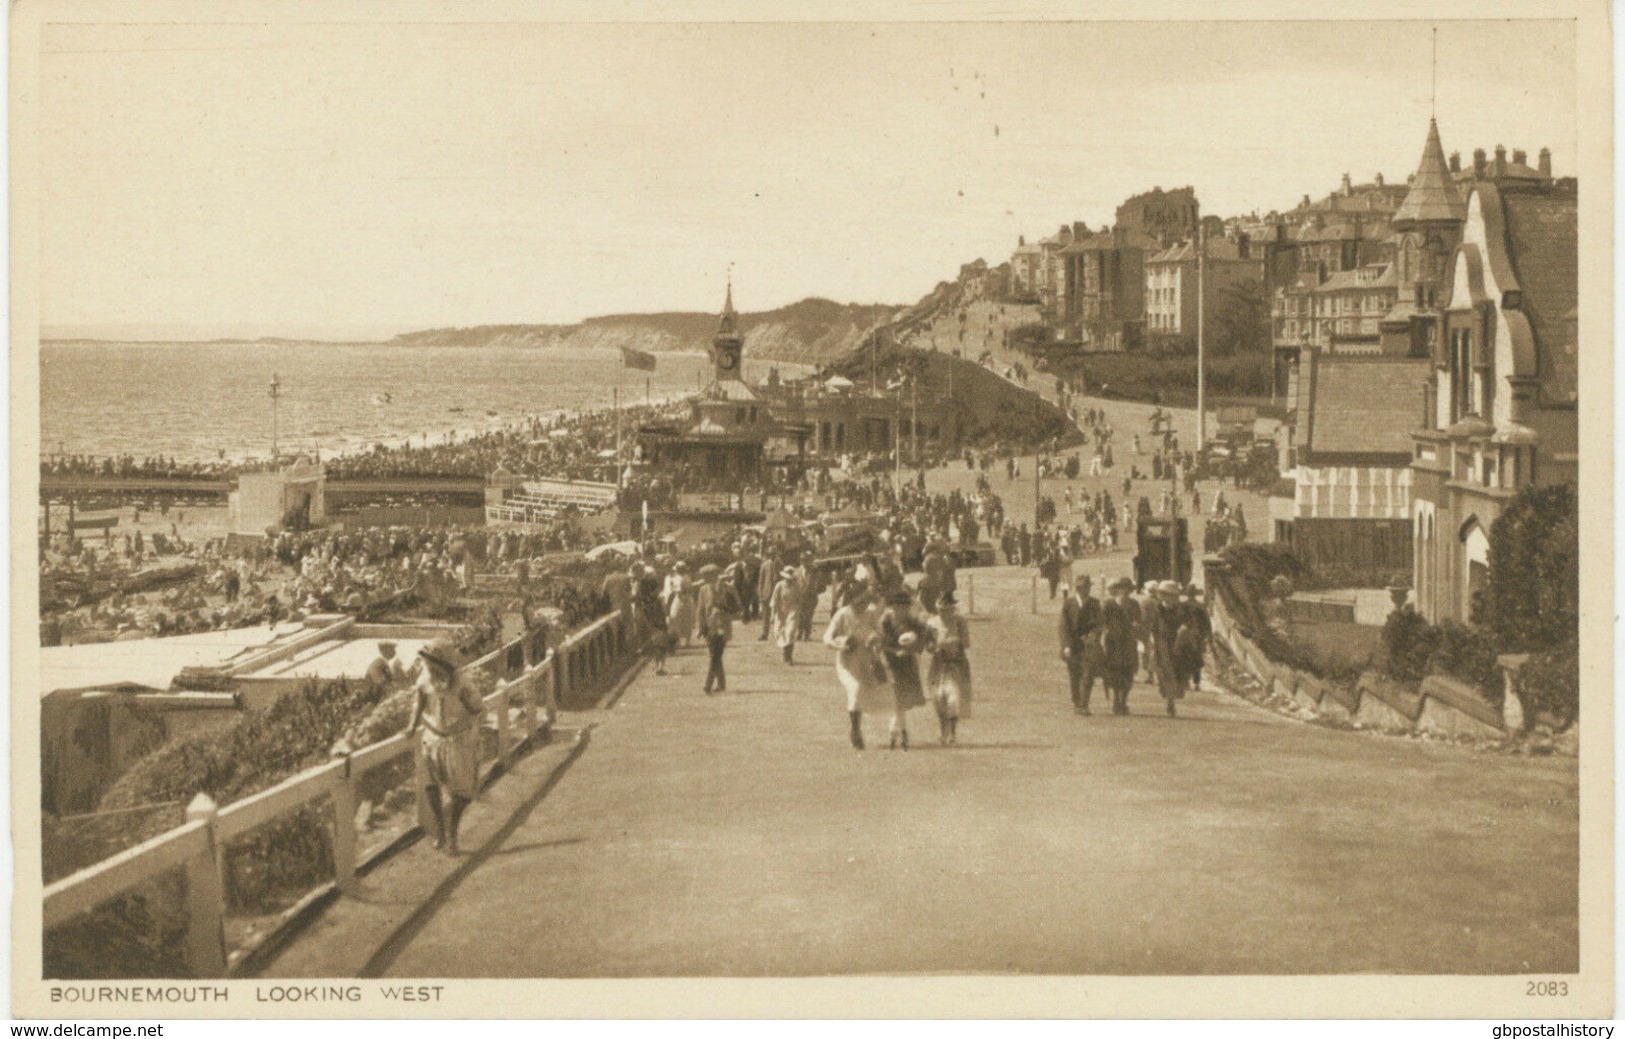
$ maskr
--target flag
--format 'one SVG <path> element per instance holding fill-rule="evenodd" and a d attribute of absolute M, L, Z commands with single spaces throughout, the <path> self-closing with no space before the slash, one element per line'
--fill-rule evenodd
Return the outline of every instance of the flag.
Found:
<path fill-rule="evenodd" d="M 622 346 L 621 350 L 624 367 L 645 371 L 654 371 L 656 367 L 656 359 L 654 354 Z"/>

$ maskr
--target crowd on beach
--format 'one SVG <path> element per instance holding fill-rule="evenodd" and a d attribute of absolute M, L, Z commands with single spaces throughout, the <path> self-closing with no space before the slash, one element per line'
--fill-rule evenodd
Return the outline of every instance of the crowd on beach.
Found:
<path fill-rule="evenodd" d="M 116 456 L 97 456 L 86 454 L 53 454 L 41 458 L 40 476 L 195 478 L 204 477 L 209 478 L 227 475 L 235 471 L 235 467 L 223 460 L 203 462 L 179 460 L 171 456 L 137 456 L 128 454 Z"/>
<path fill-rule="evenodd" d="M 437 443 L 424 434 L 422 442 L 333 458 L 326 463 L 328 479 L 424 477 L 486 477 L 499 471 L 521 476 L 614 482 L 617 427 L 629 442 L 639 426 L 671 411 L 668 405 L 638 405 L 619 409 L 594 409 L 562 417 L 535 417 L 499 430 L 462 436 L 447 434 Z"/>

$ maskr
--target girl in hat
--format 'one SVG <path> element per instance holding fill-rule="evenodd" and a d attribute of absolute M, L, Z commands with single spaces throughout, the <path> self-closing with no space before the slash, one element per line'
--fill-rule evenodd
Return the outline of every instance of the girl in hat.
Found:
<path fill-rule="evenodd" d="M 458 853 L 457 833 L 464 810 L 477 794 L 479 721 L 483 708 L 479 696 L 457 676 L 456 652 L 448 639 L 438 639 L 424 646 L 419 654 L 424 666 L 416 686 L 413 712 L 407 731 L 410 736 L 422 722 L 425 730 L 419 743 L 419 758 L 425 780 L 425 794 L 436 824 L 435 846 L 452 854 Z"/>
<path fill-rule="evenodd" d="M 888 596 L 888 607 L 881 618 L 880 624 L 884 656 L 890 676 L 895 701 L 891 733 L 891 748 L 896 749 L 900 745 L 905 752 L 908 748 L 907 711 L 926 703 L 918 665 L 918 655 L 925 647 L 926 631 L 911 611 L 912 597 L 907 589 L 899 587 Z"/>
<path fill-rule="evenodd" d="M 971 677 L 967 652 L 970 640 L 968 626 L 964 618 L 957 613 L 955 595 L 948 591 L 937 601 L 937 613 L 926 623 L 933 652 L 927 676 L 927 684 L 939 719 L 941 743 L 945 745 L 957 742 L 957 723 L 971 714 Z"/>
<path fill-rule="evenodd" d="M 894 703 L 885 669 L 879 657 L 880 634 L 878 600 L 871 586 L 864 584 L 852 587 L 845 603 L 836 612 L 825 632 L 823 642 L 836 651 L 835 668 L 838 680 L 845 691 L 852 746 L 861 751 L 865 747 L 861 725 L 863 712 L 889 709 Z"/>

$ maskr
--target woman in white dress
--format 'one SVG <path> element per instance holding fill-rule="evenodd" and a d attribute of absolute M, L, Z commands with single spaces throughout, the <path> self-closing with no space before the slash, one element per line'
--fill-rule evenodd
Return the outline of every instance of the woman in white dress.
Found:
<path fill-rule="evenodd" d="M 932 653 L 926 684 L 928 692 L 935 705 L 941 730 L 941 742 L 945 745 L 957 742 L 958 721 L 971 715 L 971 675 L 967 652 L 970 642 L 968 625 L 963 617 L 957 614 L 955 598 L 951 592 L 939 599 L 938 613 L 927 621 Z"/>
<path fill-rule="evenodd" d="M 872 586 L 866 584 L 856 588 L 832 619 L 824 635 L 824 643 L 837 651 L 835 666 L 837 676 L 845 692 L 850 724 L 850 738 L 853 746 L 860 751 L 865 748 L 861 725 L 863 712 L 893 710 L 895 701 L 880 653 L 880 641 L 878 597 Z"/>
<path fill-rule="evenodd" d="M 692 642 L 697 615 L 697 591 L 688 573 L 686 562 L 679 561 L 675 565 L 671 574 L 667 577 L 664 596 L 668 613 L 668 633 L 675 639 L 679 639 L 685 648 Z"/>

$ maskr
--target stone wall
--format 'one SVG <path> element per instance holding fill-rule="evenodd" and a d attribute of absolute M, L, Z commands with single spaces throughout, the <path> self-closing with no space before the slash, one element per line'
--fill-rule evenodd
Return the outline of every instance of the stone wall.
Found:
<path fill-rule="evenodd" d="M 1366 670 L 1353 685 L 1331 682 L 1270 659 L 1257 644 L 1245 636 L 1236 625 L 1210 565 L 1209 604 L 1215 643 L 1224 646 L 1231 655 L 1267 692 L 1294 703 L 1317 718 L 1331 723 L 1392 733 L 1422 733 L 1449 738 L 1486 740 L 1504 738 L 1517 728 L 1466 684 L 1443 676 L 1429 676 L 1417 688 L 1398 683 L 1377 672 Z M 1508 703 L 1516 710 L 1516 696 L 1509 694 Z"/>

